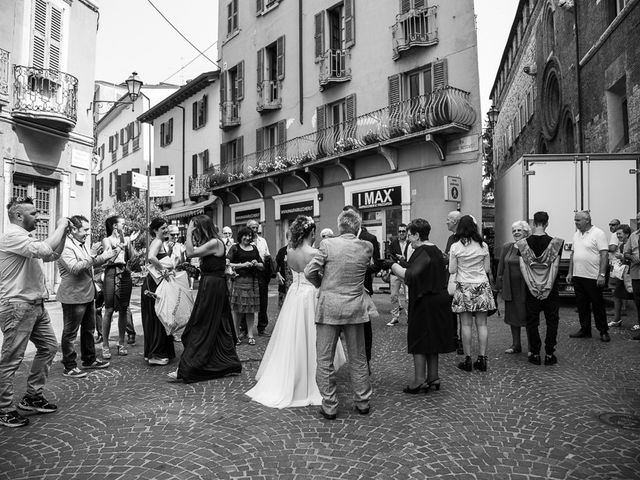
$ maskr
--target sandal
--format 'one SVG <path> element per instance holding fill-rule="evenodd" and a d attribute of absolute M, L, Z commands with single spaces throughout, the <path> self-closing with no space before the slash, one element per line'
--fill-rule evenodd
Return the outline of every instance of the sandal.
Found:
<path fill-rule="evenodd" d="M 239 337 L 236 342 L 236 346 L 238 346 L 242 344 L 242 341 Z"/>
<path fill-rule="evenodd" d="M 522 351 L 521 347 L 519 348 L 513 347 L 509 347 L 511 348 L 506 349 L 504 353 L 511 354 L 521 353 Z"/>
<path fill-rule="evenodd" d="M 112 355 L 111 354 L 110 349 L 107 345 L 107 347 L 103 346 L 102 349 L 102 353 L 101 355 L 103 359 L 110 359 Z"/>
<path fill-rule="evenodd" d="M 117 345 L 117 354 L 120 356 L 124 356 L 128 355 L 128 352 L 126 348 L 122 345 Z"/>
<path fill-rule="evenodd" d="M 250 339 L 249 337 L 248 344 L 251 345 L 255 345 L 256 343 L 255 338 L 251 337 Z"/>

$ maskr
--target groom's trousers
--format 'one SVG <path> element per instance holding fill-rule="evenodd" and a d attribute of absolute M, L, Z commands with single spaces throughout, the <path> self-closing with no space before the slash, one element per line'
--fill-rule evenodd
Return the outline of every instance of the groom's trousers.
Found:
<path fill-rule="evenodd" d="M 354 403 L 361 410 L 367 408 L 372 391 L 367 362 L 365 346 L 364 324 L 336 325 L 316 324 L 317 335 L 316 340 L 317 359 L 316 380 L 322 399 L 323 410 L 328 414 L 333 414 L 337 412 L 338 403 L 334 363 L 336 345 L 340 338 L 340 333 L 343 332 L 351 384 L 353 392 Z"/>

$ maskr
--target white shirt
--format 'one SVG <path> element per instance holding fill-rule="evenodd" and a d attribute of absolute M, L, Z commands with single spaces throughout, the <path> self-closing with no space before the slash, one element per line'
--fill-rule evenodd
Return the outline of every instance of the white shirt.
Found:
<path fill-rule="evenodd" d="M 608 251 L 608 245 L 605 233 L 599 228 L 593 226 L 583 234 L 578 230 L 574 233 L 573 240 L 573 276 L 577 277 L 597 280 L 600 272 L 600 251 Z"/>
<path fill-rule="evenodd" d="M 449 254 L 449 272 L 457 274 L 455 280 L 460 283 L 478 284 L 488 282 L 487 271 L 490 267 L 490 259 L 488 247 L 486 243 L 480 244 L 474 241 L 472 241 L 465 245 L 461 241 L 457 241 L 451 247 Z"/>
<path fill-rule="evenodd" d="M 258 235 L 255 238 L 254 242 L 253 242 L 257 248 L 260 256 L 263 261 L 265 257 L 265 256 L 270 255 L 269 249 L 266 240 L 262 237 Z"/>

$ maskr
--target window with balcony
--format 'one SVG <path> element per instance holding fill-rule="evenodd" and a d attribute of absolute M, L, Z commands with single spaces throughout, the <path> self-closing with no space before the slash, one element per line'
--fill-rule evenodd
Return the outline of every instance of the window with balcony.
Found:
<path fill-rule="evenodd" d="M 207 114 L 208 96 L 203 94 L 203 98 L 197 101 L 192 103 L 192 127 L 194 130 L 198 129 L 202 127 L 206 124 L 207 118 Z"/>
<path fill-rule="evenodd" d="M 352 94 L 337 101 L 316 108 L 316 121 L 318 133 L 319 149 L 324 150 L 323 154 L 330 151 L 340 152 L 353 149 L 357 147 L 357 139 L 355 119 L 356 117 L 356 95 Z"/>
<path fill-rule="evenodd" d="M 420 101 L 420 98 L 429 95 L 435 90 L 448 86 L 448 75 L 447 60 L 443 59 L 426 65 L 424 67 L 388 77 L 388 81 L 389 105 L 397 104 L 405 100 L 409 100 L 412 105 Z"/>
<path fill-rule="evenodd" d="M 393 59 L 396 60 L 400 57 L 402 53 L 414 47 L 426 47 L 434 45 L 438 43 L 438 34 L 436 23 L 437 7 L 428 7 L 426 0 L 400 0 L 400 12 L 396 17 L 396 21 L 392 28 L 393 50 Z"/>
<path fill-rule="evenodd" d="M 286 120 L 282 120 L 267 126 L 256 129 L 256 142 L 257 162 L 271 162 L 275 161 L 279 158 L 286 158 L 285 144 L 286 138 Z"/>
<path fill-rule="evenodd" d="M 172 143 L 173 137 L 173 118 L 171 118 L 160 125 L 160 147 L 164 147 Z"/>
<path fill-rule="evenodd" d="M 256 7 L 256 16 L 268 14 L 267 13 L 274 9 L 279 5 L 282 0 L 257 0 Z"/>
<path fill-rule="evenodd" d="M 243 142 L 243 137 L 241 136 L 233 140 L 220 145 L 220 167 L 221 171 L 233 174 L 237 174 L 242 172 Z"/>
<path fill-rule="evenodd" d="M 227 37 L 231 37 L 233 35 L 237 32 L 239 28 L 238 19 L 238 0 L 231 0 L 227 5 Z"/>
<path fill-rule="evenodd" d="M 202 152 L 197 153 L 192 155 L 192 178 L 196 178 L 200 174 L 212 169 L 214 165 L 210 164 L 209 150 L 207 149 Z"/>
<path fill-rule="evenodd" d="M 258 99 L 256 108 L 259 112 L 281 108 L 282 101 L 281 96 L 282 84 L 285 74 L 285 36 L 280 36 L 277 41 L 257 51 L 257 79 Z"/>
<path fill-rule="evenodd" d="M 220 122 L 223 129 L 231 128 L 240 125 L 240 103 L 244 96 L 244 61 L 241 62 L 229 69 L 220 76 L 220 90 L 221 112 Z"/>
<path fill-rule="evenodd" d="M 353 0 L 345 0 L 330 9 L 317 13 L 314 20 L 315 28 L 315 61 L 320 64 L 320 72 L 319 81 L 321 89 L 326 88 L 336 83 L 347 81 L 351 79 L 350 50 L 355 44 L 355 13 Z"/>

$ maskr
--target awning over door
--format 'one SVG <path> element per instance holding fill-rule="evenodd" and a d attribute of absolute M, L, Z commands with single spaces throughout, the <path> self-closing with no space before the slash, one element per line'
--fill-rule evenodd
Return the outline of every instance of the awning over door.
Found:
<path fill-rule="evenodd" d="M 197 215 L 204 214 L 205 208 L 213 204 L 217 198 L 215 196 L 206 200 L 196 203 L 173 208 L 165 211 L 164 215 L 167 220 L 175 220 L 187 217 L 192 217 Z"/>

